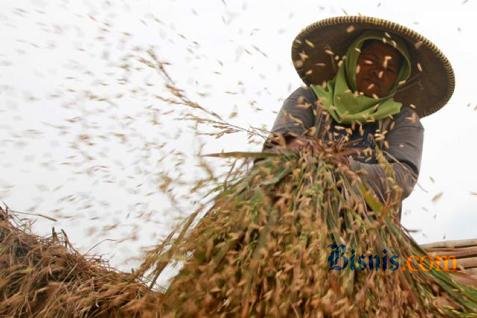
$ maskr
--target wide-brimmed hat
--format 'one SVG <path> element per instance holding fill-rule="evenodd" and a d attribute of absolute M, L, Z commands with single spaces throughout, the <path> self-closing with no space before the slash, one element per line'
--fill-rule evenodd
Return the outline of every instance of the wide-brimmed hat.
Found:
<path fill-rule="evenodd" d="M 416 109 L 417 114 L 422 118 L 442 108 L 449 100 L 454 90 L 455 82 L 454 73 L 449 61 L 439 49 L 429 40 L 411 29 L 393 22 L 373 17 L 357 16 L 343 16 L 321 20 L 308 26 L 299 33 L 293 41 L 292 50 L 292 58 L 295 68 L 299 75 L 306 84 L 320 84 L 333 78 L 337 71 L 337 65 L 353 41 L 366 30 L 383 30 L 383 41 L 392 45 L 393 37 L 398 37 L 405 41 L 409 51 L 412 65 L 411 76 L 395 95 L 393 99 Z"/>

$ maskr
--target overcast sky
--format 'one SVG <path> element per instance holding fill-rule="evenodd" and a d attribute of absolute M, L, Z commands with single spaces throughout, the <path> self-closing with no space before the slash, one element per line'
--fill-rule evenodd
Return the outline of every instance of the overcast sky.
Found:
<path fill-rule="evenodd" d="M 57 218 L 58 222 L 39 219 L 34 228 L 40 234 L 50 233 L 52 226 L 64 229 L 80 249 L 104 254 L 116 266 L 126 268 L 137 263 L 125 259 L 139 255 L 139 247 L 153 244 L 170 229 L 176 218 L 185 214 L 165 205 L 163 197 L 154 194 L 157 185 L 147 175 L 167 166 L 167 162 L 155 162 L 155 150 L 144 152 L 144 143 L 167 142 L 171 157 L 176 149 L 190 153 L 197 146 L 192 138 L 178 136 L 188 125 L 180 121 L 170 121 L 158 127 L 147 124 L 147 117 L 155 111 L 167 113 L 168 108 L 151 97 L 162 91 L 161 80 L 157 73 L 144 70 L 118 70 L 121 58 L 142 48 L 153 47 L 158 58 L 169 63 L 168 71 L 178 85 L 203 106 L 220 114 L 239 113 L 230 121 L 245 128 L 249 125 L 270 128 L 284 99 L 302 83 L 293 68 L 290 57 L 291 42 L 298 32 L 308 24 L 330 16 L 360 14 L 385 18 L 412 28 L 432 40 L 449 58 L 456 73 L 456 90 L 450 102 L 438 112 L 421 120 L 425 129 L 423 157 L 418 184 L 410 197 L 404 201 L 403 226 L 419 231 L 413 235 L 419 243 L 451 239 L 477 238 L 477 194 L 476 138 L 477 112 L 475 22 L 477 7 L 474 1 L 242 1 L 236 0 L 168 1 L 117 1 L 1 0 L 0 8 L 0 199 L 13 210 L 48 214 Z M 248 144 L 245 136 L 232 136 L 223 139 L 201 138 L 207 151 L 259 150 L 260 146 Z M 134 232 L 138 234 L 136 240 L 98 242 L 105 239 L 117 240 Z M 94 100 L 93 96 L 115 96 L 115 103 Z M 79 148 L 74 146 L 81 135 L 89 135 L 92 142 L 84 141 Z M 194 204 L 182 201 L 183 209 L 191 211 Z M 106 235 L 98 229 L 111 229 Z M 191 175 L 196 169 L 190 164 Z"/>

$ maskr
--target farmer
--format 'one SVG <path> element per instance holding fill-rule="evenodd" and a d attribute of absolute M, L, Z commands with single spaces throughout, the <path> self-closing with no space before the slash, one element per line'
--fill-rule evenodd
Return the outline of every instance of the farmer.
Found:
<path fill-rule="evenodd" d="M 285 101 L 275 121 L 270 138 L 265 142 L 264 150 L 284 148 L 296 150 L 309 147 L 311 138 L 319 138 L 326 143 L 348 140 L 352 146 L 364 151 L 350 157 L 346 162 L 376 194 L 383 202 L 391 193 L 382 165 L 377 162 L 375 150 L 378 145 L 394 170 L 397 184 L 402 190 L 402 199 L 407 198 L 415 186 L 419 173 L 423 142 L 423 127 L 419 119 L 438 110 L 446 104 L 454 90 L 454 75 L 450 64 L 443 54 L 429 40 L 409 29 L 391 22 L 375 18 L 359 16 L 355 17 L 347 16 L 322 20 L 307 27 L 295 38 L 292 48 L 292 57 L 296 70 L 306 85 L 295 90 Z M 397 217 L 401 218 L 402 206 Z"/>

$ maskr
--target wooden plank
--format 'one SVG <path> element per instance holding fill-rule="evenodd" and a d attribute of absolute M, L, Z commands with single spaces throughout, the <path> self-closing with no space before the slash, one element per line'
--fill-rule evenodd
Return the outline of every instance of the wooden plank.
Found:
<path fill-rule="evenodd" d="M 457 264 L 462 266 L 467 269 L 468 268 L 477 268 L 477 258 L 466 258 L 464 259 L 459 259 L 457 260 Z"/>
<path fill-rule="evenodd" d="M 469 269 L 465 269 L 465 273 L 466 272 L 473 276 L 477 277 L 477 268 L 467 268 Z"/>
<path fill-rule="evenodd" d="M 477 288 L 477 276 L 468 274 L 469 273 L 463 272 L 454 272 L 456 273 L 451 273 L 451 276 L 457 281 L 468 286 L 474 287 Z"/>
<path fill-rule="evenodd" d="M 426 249 L 426 252 L 430 255 L 435 254 L 433 255 L 444 256 L 454 256 L 457 258 L 462 258 L 477 257 L 477 246 L 470 246 L 472 247 L 450 248 L 436 248 Z"/>
<path fill-rule="evenodd" d="M 470 239 L 466 240 L 452 240 L 419 245 L 431 256 L 452 256 L 456 257 L 457 264 L 458 268 L 464 268 L 464 270 L 450 273 L 457 281 L 466 285 L 477 288 L 477 239 Z M 448 266 L 452 266 L 450 262 Z"/>
<path fill-rule="evenodd" d="M 477 246 L 477 239 L 468 239 L 464 240 L 452 240 L 436 242 L 425 244 L 420 244 L 421 248 L 425 249 L 438 248 L 440 247 L 445 248 L 451 248 L 464 247 Z"/>

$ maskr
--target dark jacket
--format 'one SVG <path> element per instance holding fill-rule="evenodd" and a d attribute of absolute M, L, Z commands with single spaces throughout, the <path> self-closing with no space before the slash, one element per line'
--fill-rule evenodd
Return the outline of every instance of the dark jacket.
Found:
<path fill-rule="evenodd" d="M 417 182 L 421 162 L 424 130 L 417 114 L 411 107 L 403 105 L 400 112 L 388 119 L 375 122 L 364 123 L 361 128 L 357 125 L 353 127 L 336 123 L 327 113 L 323 112 L 312 89 L 308 87 L 299 87 L 285 100 L 272 128 L 272 133 L 284 136 L 297 135 L 302 135 L 311 129 L 316 129 L 317 135 L 327 141 L 344 138 L 347 129 L 352 131 L 351 135 L 347 137 L 349 141 L 353 141 L 357 147 L 374 149 L 378 141 L 385 155 L 395 172 L 397 184 L 403 189 L 403 198 L 408 197 Z M 370 151 L 371 155 L 363 156 L 354 156 L 350 161 L 350 168 L 358 173 L 361 177 L 374 191 L 382 200 L 386 199 L 390 193 L 383 169 L 377 162 L 374 153 Z M 275 146 L 270 137 L 264 145 L 264 150 L 269 150 Z"/>

